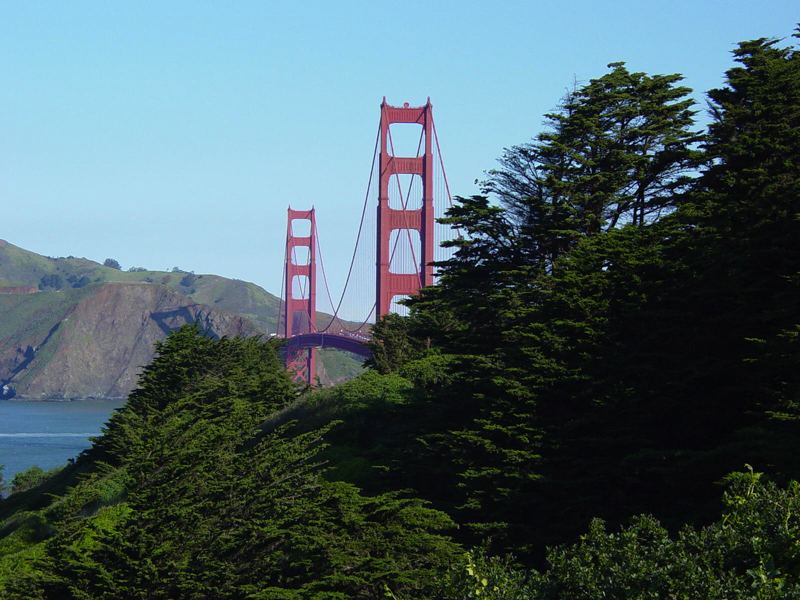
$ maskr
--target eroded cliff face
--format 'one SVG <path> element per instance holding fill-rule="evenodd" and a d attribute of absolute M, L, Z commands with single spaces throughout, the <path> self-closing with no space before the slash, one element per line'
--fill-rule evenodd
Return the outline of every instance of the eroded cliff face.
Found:
<path fill-rule="evenodd" d="M 31 326 L 20 328 L 8 338 L 0 341 L 0 397 L 24 399 L 104 397 L 109 398 L 124 398 L 134 387 L 142 367 L 152 360 L 155 343 L 183 324 L 197 321 L 216 336 L 256 335 L 261 333 L 251 322 L 241 317 L 220 312 L 208 306 L 195 303 L 162 285 L 142 283 L 107 283 L 88 287 L 79 293 L 59 297 L 58 310 L 39 310 L 33 303 L 40 302 L 43 293 L 58 294 L 62 292 L 43 292 L 13 299 L 13 304 L 5 308 L 7 318 L 28 319 Z"/>

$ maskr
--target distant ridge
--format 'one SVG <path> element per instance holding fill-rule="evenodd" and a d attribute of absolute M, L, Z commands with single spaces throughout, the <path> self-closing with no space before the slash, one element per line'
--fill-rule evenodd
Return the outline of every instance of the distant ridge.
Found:
<path fill-rule="evenodd" d="M 47 258 L 0 239 L 0 399 L 27 399 L 124 398 L 134 386 L 142 367 L 151 361 L 155 342 L 164 339 L 170 330 L 198 321 L 216 336 L 250 336 L 275 332 L 281 300 L 254 284 L 215 275 L 146 270 L 122 271 L 85 258 Z M 330 375 L 322 368 L 323 383 L 350 378 L 358 371 L 358 363 L 332 356 L 328 361 Z"/>
<path fill-rule="evenodd" d="M 264 333 L 275 332 L 280 299 L 254 284 L 215 275 L 196 275 L 192 272 L 147 270 L 125 271 L 105 266 L 87 258 L 66 257 L 50 258 L 18 247 L 4 240 L 0 240 L 0 288 L 19 287 L 32 287 L 42 291 L 62 291 L 79 288 L 92 283 L 120 282 L 160 284 L 200 304 L 206 304 L 218 310 L 248 318 Z"/>

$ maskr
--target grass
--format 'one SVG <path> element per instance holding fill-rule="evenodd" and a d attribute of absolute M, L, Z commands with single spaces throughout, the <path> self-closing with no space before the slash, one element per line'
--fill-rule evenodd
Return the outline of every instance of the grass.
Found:
<path fill-rule="evenodd" d="M 42 292 L 34 294 L 0 294 L 0 308 L 3 312 L 3 317 L 0 321 L 0 340 L 7 341 L 17 339 L 34 337 L 43 339 L 56 322 L 73 306 L 96 291 L 98 285 L 90 285 L 76 289 L 70 288 L 57 292 Z"/>

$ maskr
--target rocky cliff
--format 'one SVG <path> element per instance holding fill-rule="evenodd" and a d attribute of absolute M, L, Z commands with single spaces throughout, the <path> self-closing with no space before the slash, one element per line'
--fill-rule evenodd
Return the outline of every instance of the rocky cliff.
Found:
<path fill-rule="evenodd" d="M 136 283 L 92 284 L 78 290 L 51 291 L 0 299 L 4 317 L 15 322 L 30 318 L 28 323 L 0 342 L 0 391 L 5 398 L 28 399 L 94 397 L 123 398 L 134 386 L 142 367 L 150 362 L 156 342 L 163 339 L 170 330 L 198 321 L 216 336 L 256 335 L 262 332 L 249 320 L 196 303 L 160 284 Z M 46 297 L 55 294 L 62 296 L 50 303 Z"/>

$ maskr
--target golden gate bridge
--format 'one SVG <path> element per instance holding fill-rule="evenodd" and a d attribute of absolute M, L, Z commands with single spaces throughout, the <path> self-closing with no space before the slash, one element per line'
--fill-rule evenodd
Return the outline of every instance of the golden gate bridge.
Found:
<path fill-rule="evenodd" d="M 287 368 L 297 381 L 313 382 L 316 376 L 316 348 L 334 348 L 367 357 L 369 352 L 363 343 L 370 339 L 370 327 L 376 318 L 391 312 L 404 312 L 400 300 L 435 282 L 433 262 L 445 259 L 450 251 L 441 247 L 441 241 L 454 238 L 454 233 L 448 226 L 435 222 L 452 203 L 429 98 L 423 107 L 390 106 L 384 98 L 380 108 L 380 122 L 355 246 L 341 296 L 334 304 L 325 270 L 316 223 L 315 209 L 297 211 L 289 206 L 278 334 L 288 340 L 285 347 Z M 332 309 L 332 316 L 322 324 L 317 313 L 318 266 L 323 288 Z M 394 149 L 397 129 L 402 129 L 402 139 L 415 139 L 417 146 L 415 156 L 401 156 Z M 346 301 L 362 317 L 345 321 L 340 314 Z M 374 268 L 360 268 L 374 263 Z"/>

